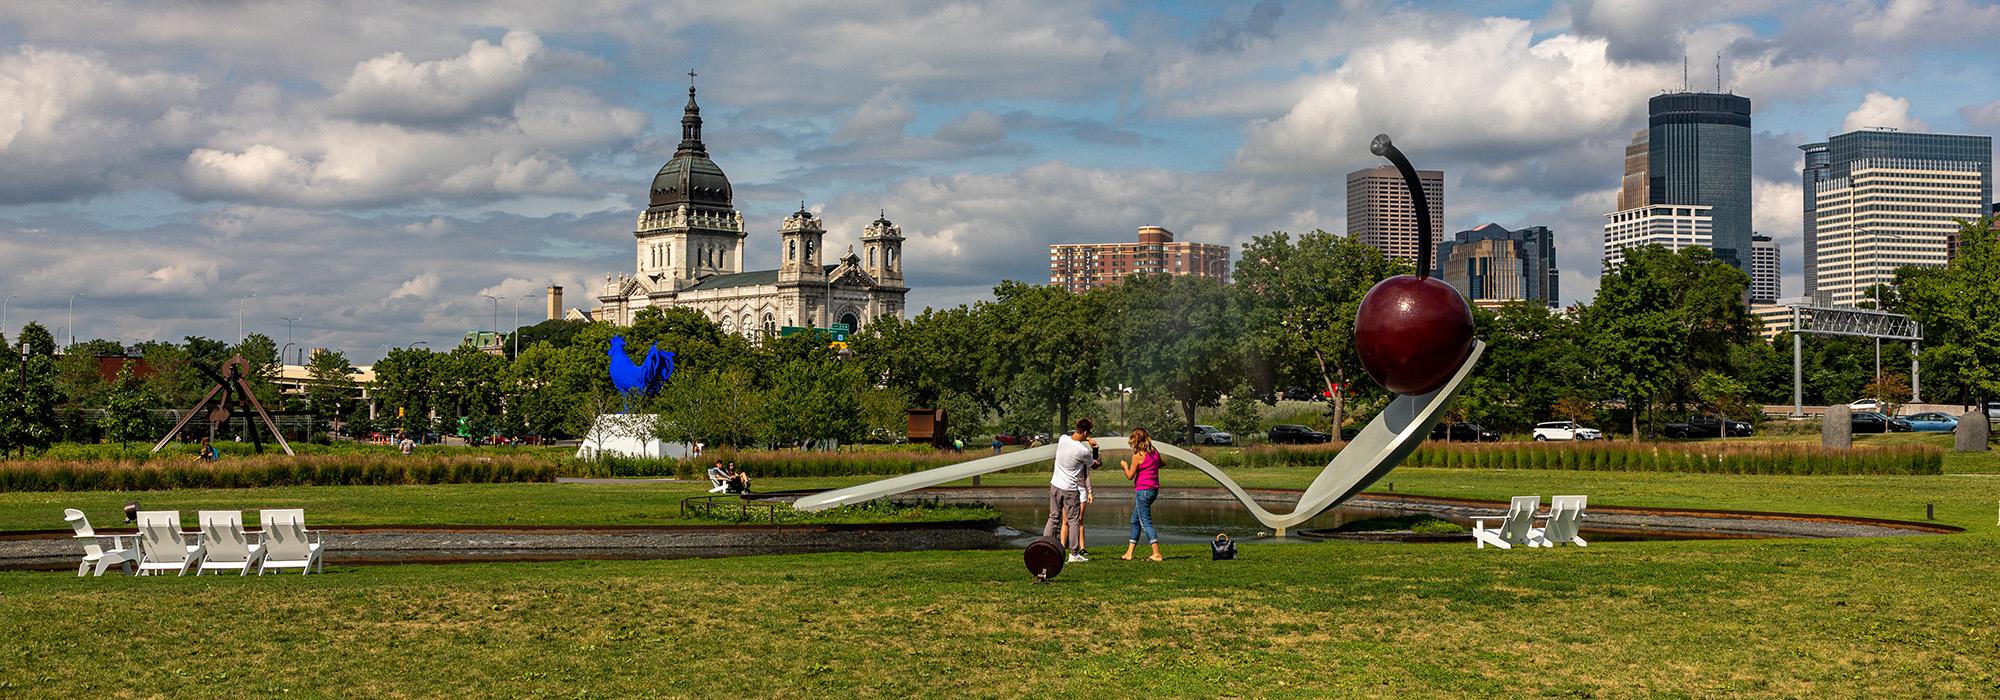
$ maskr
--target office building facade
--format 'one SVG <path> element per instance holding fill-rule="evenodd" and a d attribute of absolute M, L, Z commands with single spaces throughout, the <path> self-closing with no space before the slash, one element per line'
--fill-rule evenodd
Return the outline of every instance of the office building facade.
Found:
<path fill-rule="evenodd" d="M 1781 283 L 1780 278 L 1781 260 L 1779 248 L 1770 236 L 1753 233 L 1752 240 L 1752 263 L 1750 272 L 1751 284 L 1749 291 L 1749 301 L 1753 304 L 1766 304 L 1775 303 L 1779 296 Z"/>
<path fill-rule="evenodd" d="M 1655 243 L 1673 252 L 1689 247 L 1712 248 L 1714 223 L 1710 207 L 1701 205 L 1651 205 L 1646 207 L 1621 211 L 1608 214 L 1604 237 L 1604 269 L 1608 271 L 1623 263 L 1625 249 Z"/>
<path fill-rule="evenodd" d="M 1865 129 L 1833 136 L 1824 142 L 1803 145 L 1803 245 L 1804 295 L 1821 304 L 1830 304 L 1831 295 L 1822 293 L 1820 255 L 1822 243 L 1818 235 L 1821 206 L 1817 198 L 1820 184 L 1833 179 L 1851 177 L 1858 163 L 1887 159 L 1938 164 L 1968 164 L 1980 174 L 1979 200 L 1990 204 L 1993 196 L 1992 139 L 1988 136 L 1914 133 L 1877 129 Z M 1915 200 L 1898 204 L 1880 203 L 1872 206 L 1929 209 L 1936 208 Z M 1898 216 L 1919 216 L 1941 212 L 1913 210 L 1899 212 Z M 1955 237 L 1946 244 L 1948 256 L 1955 242 Z M 1963 169 L 1964 165 L 1951 165 L 1950 168 Z"/>
<path fill-rule="evenodd" d="M 1413 202 L 1399 172 L 1393 166 L 1382 166 L 1350 172 L 1347 176 L 1347 232 L 1362 243 L 1380 249 L 1385 256 L 1415 263 L 1418 250 L 1419 224 Z M 1418 175 L 1429 205 L 1433 236 L 1433 250 L 1443 240 L 1445 213 L 1443 173 L 1435 170 L 1419 170 Z"/>
<path fill-rule="evenodd" d="M 1438 245 L 1433 275 L 1456 287 L 1472 304 L 1491 307 L 1515 301 L 1532 301 L 1554 308 L 1559 306 L 1559 275 L 1556 263 L 1553 235 L 1548 227 L 1534 226 L 1515 231 L 1491 223 L 1457 233 Z"/>
<path fill-rule="evenodd" d="M 1225 283 L 1229 280 L 1229 246 L 1175 241 L 1173 232 L 1158 226 L 1139 227 L 1137 243 L 1055 244 L 1050 246 L 1050 284 L 1077 293 L 1114 285 L 1133 274 L 1189 275 L 1216 279 Z"/>
<path fill-rule="evenodd" d="M 1650 196 L 1650 143 L 1648 130 L 1641 129 L 1634 132 L 1632 140 L 1626 147 L 1624 163 L 1624 173 L 1621 180 L 1616 210 L 1621 211 L 1640 208 L 1651 203 Z"/>
<path fill-rule="evenodd" d="M 1990 164 L 1870 157 L 1847 163 L 1847 174 L 1816 183 L 1814 229 L 1807 234 L 1815 239 L 1816 300 L 1823 305 L 1852 306 L 1868 298 L 1874 285 L 1894 284 L 1896 270 L 1908 266 L 1942 267 L 1949 262 L 1960 221 L 1978 219 L 1986 210 Z"/>
<path fill-rule="evenodd" d="M 1747 272 L 1751 264 L 1751 100 L 1734 94 L 1683 92 L 1659 95 L 1649 99 L 1648 136 L 1648 203 L 1654 205 L 1697 205 L 1707 207 L 1712 221 L 1712 249 L 1718 258 Z"/>

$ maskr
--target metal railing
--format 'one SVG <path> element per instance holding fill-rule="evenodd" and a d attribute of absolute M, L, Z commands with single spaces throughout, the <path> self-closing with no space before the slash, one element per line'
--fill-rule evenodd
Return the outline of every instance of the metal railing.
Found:
<path fill-rule="evenodd" d="M 716 503 L 717 499 L 726 498 L 736 498 L 735 508 L 738 512 L 736 519 L 740 522 L 748 522 L 752 519 L 749 512 L 753 507 L 763 509 L 765 518 L 772 524 L 778 524 L 778 508 L 777 504 L 744 500 L 735 494 L 712 494 L 687 497 L 681 500 L 679 506 L 680 519 L 687 519 L 691 513 L 710 518 L 722 518 L 727 516 L 718 514 L 727 512 L 731 503 Z"/>

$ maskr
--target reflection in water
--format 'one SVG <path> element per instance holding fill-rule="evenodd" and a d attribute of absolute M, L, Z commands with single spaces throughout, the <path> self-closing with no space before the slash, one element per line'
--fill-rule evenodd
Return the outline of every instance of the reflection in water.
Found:
<path fill-rule="evenodd" d="M 1299 542 L 1299 538 L 1258 537 L 1267 530 L 1242 505 L 1233 500 L 1181 500 L 1164 496 L 1152 506 L 1153 521 L 1163 544 L 1209 543 L 1219 531 L 1237 540 L 1268 540 L 1272 542 Z M 1121 551 L 1129 536 L 1133 502 L 1129 499 L 1101 498 L 1084 509 L 1086 545 L 1096 553 L 1114 549 Z M 982 502 L 998 511 L 1005 525 L 1038 536 L 1049 515 L 1046 499 L 987 499 Z M 1296 528 L 1333 528 L 1356 520 L 1401 514 L 1393 511 L 1342 506 L 1328 510 Z M 1289 510 L 1291 504 L 1266 504 L 1267 509 Z"/>

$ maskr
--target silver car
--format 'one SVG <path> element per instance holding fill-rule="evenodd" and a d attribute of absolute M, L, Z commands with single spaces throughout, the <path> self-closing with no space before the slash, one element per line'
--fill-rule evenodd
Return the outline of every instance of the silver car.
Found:
<path fill-rule="evenodd" d="M 1233 445 L 1233 436 L 1229 433 L 1208 425 L 1195 425 L 1196 444 L 1207 445 Z"/>

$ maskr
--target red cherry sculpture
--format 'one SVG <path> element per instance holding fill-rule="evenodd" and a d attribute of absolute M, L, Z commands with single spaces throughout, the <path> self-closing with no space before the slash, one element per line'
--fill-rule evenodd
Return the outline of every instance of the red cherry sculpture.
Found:
<path fill-rule="evenodd" d="M 1368 375 L 1384 387 L 1399 394 L 1420 395 L 1434 391 L 1449 381 L 1472 351 L 1474 326 L 1468 303 L 1452 285 L 1429 277 L 1432 231 L 1428 202 L 1415 169 L 1384 133 L 1371 142 L 1371 152 L 1390 160 L 1397 167 L 1410 193 L 1420 227 L 1416 275 L 1401 275 L 1381 281 L 1368 292 L 1358 309 L 1355 327 L 1355 345 L 1361 364 Z"/>
<path fill-rule="evenodd" d="M 1356 350 L 1365 372 L 1378 383 L 1397 394 L 1420 395 L 1434 391 L 1450 380 L 1471 352 L 1474 327 L 1469 305 L 1454 287 L 1436 278 L 1402 275 L 1382 280 L 1367 293 L 1359 307 L 1355 328 Z"/>

